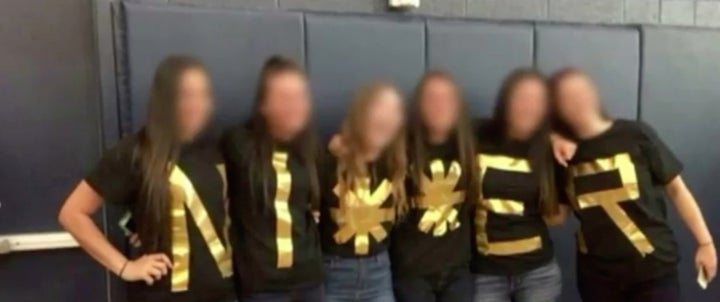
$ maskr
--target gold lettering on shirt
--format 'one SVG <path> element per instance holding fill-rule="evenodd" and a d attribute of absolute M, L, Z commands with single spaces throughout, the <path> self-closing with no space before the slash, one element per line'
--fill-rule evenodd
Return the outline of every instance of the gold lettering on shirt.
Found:
<path fill-rule="evenodd" d="M 169 180 L 171 195 L 171 224 L 173 267 L 171 275 L 171 292 L 187 291 L 190 279 L 190 247 L 186 216 L 188 211 L 199 230 L 209 249 L 223 277 L 230 277 L 233 272 L 229 245 L 225 246 L 215 229 L 210 217 L 202 201 L 196 191 L 191 181 L 187 176 L 178 166 L 174 164 L 171 171 Z"/>
<path fill-rule="evenodd" d="M 504 256 L 521 254 L 531 252 L 542 248 L 542 238 L 538 236 L 523 239 L 494 242 L 490 242 L 487 233 L 487 223 L 488 211 L 501 215 L 515 215 L 520 216 L 524 215 L 525 207 L 522 201 L 489 197 L 481 199 L 482 204 L 477 207 L 475 218 L 477 248 L 480 253 L 486 255 L 499 255 Z M 486 173 L 489 168 L 506 171 L 521 173 L 531 173 L 531 168 L 529 163 L 526 159 L 509 157 L 500 155 L 493 155 L 479 154 L 478 159 L 481 171 L 481 179 L 484 180 Z"/>
<path fill-rule="evenodd" d="M 393 222 L 395 218 L 395 212 L 394 208 L 381 208 L 382 205 L 392 193 L 392 185 L 388 180 L 384 179 L 377 187 L 374 191 L 371 191 L 370 184 L 370 178 L 363 178 L 355 182 L 355 188 L 350 190 L 346 190 L 339 184 L 335 186 L 334 193 L 338 196 L 339 208 L 335 208 L 331 209 L 331 217 L 338 226 L 338 230 L 334 235 L 334 239 L 338 244 L 343 244 L 354 238 L 354 246 L 356 255 L 365 255 L 369 253 L 370 239 L 371 235 L 378 243 L 387 237 L 387 232 L 382 224 L 385 222 Z"/>
<path fill-rule="evenodd" d="M 425 233 L 429 233 L 432 229 L 432 235 L 437 237 L 442 236 L 449 231 L 459 228 L 460 224 L 458 217 L 459 213 L 455 205 L 463 202 L 466 194 L 462 191 L 455 191 L 458 182 L 462 172 L 460 165 L 457 161 L 453 161 L 446 173 L 443 161 L 439 159 L 431 160 L 430 166 L 431 178 L 429 178 L 423 174 L 421 186 L 421 190 L 423 195 L 418 198 L 418 208 L 426 209 L 418 225 L 419 229 Z"/>
<path fill-rule="evenodd" d="M 293 263 L 292 219 L 289 207 L 289 200 L 292 184 L 292 176 L 287 167 L 288 153 L 284 152 L 273 152 L 272 164 L 276 177 L 276 187 L 274 205 L 276 217 L 276 242 L 278 255 L 277 256 L 277 268 L 283 268 L 292 267 Z"/>
<path fill-rule="evenodd" d="M 629 153 L 621 153 L 613 156 L 573 165 L 569 168 L 570 180 L 568 188 L 570 196 L 574 196 L 576 202 L 575 206 L 580 210 L 595 207 L 601 207 L 608 215 L 613 222 L 633 245 L 643 257 L 653 252 L 654 248 L 646 236 L 632 220 L 619 204 L 626 202 L 633 202 L 640 197 L 639 187 L 635 167 Z M 603 190 L 576 195 L 574 188 L 574 178 L 594 175 L 613 171 L 617 171 L 621 180 L 622 186 L 618 188 Z"/>

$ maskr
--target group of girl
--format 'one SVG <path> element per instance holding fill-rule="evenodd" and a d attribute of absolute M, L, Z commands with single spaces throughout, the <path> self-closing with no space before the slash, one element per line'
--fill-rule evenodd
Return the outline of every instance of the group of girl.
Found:
<path fill-rule="evenodd" d="M 231 301 L 504 302 L 558 302 L 562 283 L 547 225 L 560 224 L 571 209 L 582 223 L 577 235 L 578 287 L 583 301 L 680 301 L 677 272 L 678 252 L 666 218 L 665 193 L 669 195 L 698 242 L 695 265 L 710 279 L 716 274 L 715 248 L 698 206 L 680 177 L 682 165 L 646 123 L 611 119 L 603 110 L 595 87 L 587 73 L 567 68 L 548 80 L 532 68 L 513 71 L 501 86 L 493 116 L 487 120 L 468 117 L 461 90 L 448 72 L 428 71 L 420 80 L 407 116 L 401 92 L 389 82 L 367 84 L 356 93 L 340 129 L 327 149 L 316 140 L 312 125 L 312 104 L 307 77 L 299 65 L 278 55 L 267 60 L 260 72 L 254 106 L 247 122 L 218 134 L 210 125 L 213 103 L 209 73 L 197 59 L 172 55 L 159 64 L 152 84 L 145 127 L 108 150 L 96 166 L 72 192 L 59 213 L 60 222 L 92 257 L 126 282 L 129 301 L 221 302 Z M 134 246 L 124 253 L 110 243 L 92 218 L 105 202 L 125 207 L 133 216 L 127 227 L 133 235 Z M 562 164 L 555 163 L 553 144 L 558 152 Z"/>

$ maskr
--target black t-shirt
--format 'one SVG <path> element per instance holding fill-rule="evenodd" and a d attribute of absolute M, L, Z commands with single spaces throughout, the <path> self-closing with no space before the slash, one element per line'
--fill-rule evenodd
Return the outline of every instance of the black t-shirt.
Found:
<path fill-rule="evenodd" d="M 128 283 L 128 301 L 207 302 L 230 301 L 234 298 L 231 279 L 232 267 L 229 247 L 226 240 L 227 226 L 225 207 L 225 168 L 217 144 L 204 140 L 182 147 L 177 163 L 172 165 L 169 178 L 170 188 L 170 198 L 169 205 L 174 215 L 169 219 L 171 226 L 170 243 L 171 247 L 167 254 L 174 264 L 173 270 L 158 282 L 149 287 L 143 281 Z M 142 192 L 142 172 L 140 168 L 138 148 L 140 133 L 126 138 L 105 153 L 102 158 L 85 180 L 106 202 L 120 206 L 133 213 L 134 217 L 142 217 L 138 205 L 145 201 L 145 196 Z M 131 258 L 148 253 L 141 247 L 130 251 Z M 142 222 L 135 218 L 134 223 L 139 226 Z"/>
<path fill-rule="evenodd" d="M 567 191 L 576 215 L 582 223 L 578 234 L 579 268 L 580 273 L 591 273 L 637 281 L 650 279 L 674 272 L 678 257 L 673 234 L 666 221 L 666 206 L 663 187 L 682 171 L 682 165 L 669 149 L 649 126 L 641 122 L 616 120 L 610 129 L 595 137 L 579 141 L 577 150 L 567 169 Z"/>
<path fill-rule="evenodd" d="M 389 178 L 388 169 L 382 164 L 378 162 L 368 163 L 367 168 L 369 176 L 365 178 L 354 180 L 354 188 L 344 188 L 338 183 L 337 170 L 337 161 L 332 156 L 328 156 L 322 182 L 323 193 L 321 205 L 320 227 L 322 246 L 324 255 L 344 257 L 348 258 L 374 256 L 387 250 L 389 243 L 389 236 L 396 219 L 395 205 L 392 195 L 393 186 Z M 343 198 L 338 197 L 343 194 Z"/>
<path fill-rule="evenodd" d="M 286 291 L 320 285 L 322 281 L 322 258 L 317 225 L 312 215 L 311 201 L 310 172 L 303 162 L 294 144 L 275 143 L 267 163 L 252 162 L 255 142 L 244 127 L 236 127 L 227 132 L 224 140 L 223 147 L 228 169 L 228 176 L 230 203 L 230 215 L 232 222 L 233 259 L 238 273 L 236 277 L 236 288 L 244 293 L 271 291 Z M 258 170 L 264 167 L 268 170 L 266 179 L 262 179 Z"/>
<path fill-rule="evenodd" d="M 470 260 L 472 223 L 470 209 L 472 205 L 466 202 L 466 176 L 458 160 L 459 156 L 455 144 L 451 141 L 444 144 L 429 146 L 428 153 L 429 162 L 423 168 L 425 177 L 420 188 L 408 181 L 407 189 L 408 197 L 416 199 L 414 205 L 400 220 L 392 233 L 391 250 L 393 270 L 395 277 L 422 277 L 446 272 L 462 268 L 467 269 Z"/>
<path fill-rule="evenodd" d="M 547 264 L 552 258 L 554 252 L 547 226 L 542 216 L 539 199 L 540 185 L 538 176 L 534 172 L 529 158 L 530 142 L 498 139 L 496 133 L 486 133 L 490 128 L 479 131 L 479 150 L 478 161 L 481 168 L 482 194 L 482 205 L 475 206 L 474 229 L 474 251 L 470 269 L 476 274 L 506 275 L 523 273 Z"/>

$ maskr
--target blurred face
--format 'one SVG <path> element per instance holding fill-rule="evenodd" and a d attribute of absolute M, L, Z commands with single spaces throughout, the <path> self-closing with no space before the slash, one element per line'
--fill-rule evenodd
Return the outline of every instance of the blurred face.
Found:
<path fill-rule="evenodd" d="M 391 89 L 384 89 L 377 94 L 368 107 L 364 121 L 365 128 L 363 132 L 364 136 L 364 143 L 367 148 L 379 150 L 388 146 L 397 136 L 404 122 L 403 102 L 401 96 L 395 91 Z"/>
<path fill-rule="evenodd" d="M 310 117 L 311 105 L 311 99 L 307 81 L 304 75 L 294 71 L 285 71 L 270 76 L 267 83 L 265 99 L 261 110 L 270 128 L 277 133 L 281 133 L 292 136 L 302 131 L 306 126 Z"/>
<path fill-rule="evenodd" d="M 192 68 L 183 72 L 179 80 L 177 119 L 179 123 L 180 131 L 185 138 L 189 138 L 193 137 L 203 130 L 211 117 L 213 106 L 213 101 L 209 77 L 203 70 L 196 68 Z"/>
<path fill-rule="evenodd" d="M 574 74 L 564 78 L 557 88 L 557 109 L 560 116 L 568 125 L 574 128 L 579 127 L 589 122 L 601 117 L 601 109 L 598 94 L 595 86 L 587 76 L 578 74 Z"/>
<path fill-rule="evenodd" d="M 548 104 L 546 87 L 542 81 L 535 79 L 524 79 L 517 84 L 509 96 L 507 112 L 507 119 L 511 130 L 525 135 L 529 135 L 537 131 L 546 117 Z"/>
<path fill-rule="evenodd" d="M 430 132 L 437 133 L 448 133 L 455 125 L 459 115 L 460 105 L 459 96 L 457 91 L 453 84 L 446 80 L 437 78 L 428 81 L 421 92 L 420 103 L 420 113 L 424 124 Z"/>

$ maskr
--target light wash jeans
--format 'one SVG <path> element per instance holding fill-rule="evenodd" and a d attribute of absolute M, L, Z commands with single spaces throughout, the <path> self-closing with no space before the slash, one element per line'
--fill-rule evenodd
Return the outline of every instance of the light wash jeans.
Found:
<path fill-rule="evenodd" d="M 556 261 L 554 260 L 548 264 L 528 272 L 521 274 L 507 276 L 497 275 L 475 275 L 475 302 L 554 302 L 558 301 L 562 290 L 562 278 L 560 269 Z"/>

